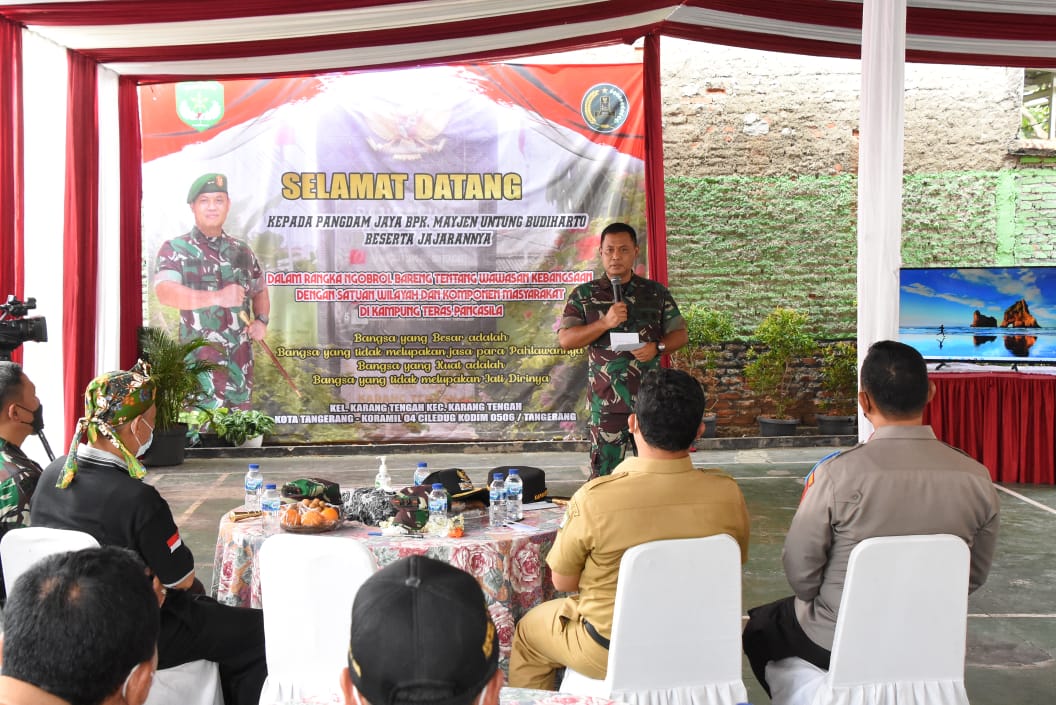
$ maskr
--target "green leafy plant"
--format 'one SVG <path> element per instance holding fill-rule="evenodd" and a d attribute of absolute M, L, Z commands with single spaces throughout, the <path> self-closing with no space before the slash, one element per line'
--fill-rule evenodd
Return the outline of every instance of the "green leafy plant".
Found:
<path fill-rule="evenodd" d="M 242 445 L 247 439 L 267 434 L 273 431 L 275 424 L 274 418 L 256 410 L 231 409 L 224 407 L 220 407 L 211 412 L 211 425 L 219 437 L 225 439 L 233 445 Z"/>
<path fill-rule="evenodd" d="M 732 317 L 729 313 L 710 309 L 701 304 L 693 304 L 680 310 L 687 326 L 688 344 L 673 354 L 675 364 L 696 376 L 704 388 L 709 410 L 715 405 L 716 399 L 717 376 L 716 367 L 719 352 L 717 347 L 720 343 L 732 340 L 736 336 Z"/>
<path fill-rule="evenodd" d="M 217 363 L 196 359 L 193 354 L 197 349 L 211 345 L 200 336 L 185 342 L 178 341 L 160 327 L 146 327 L 141 330 L 140 341 L 143 356 L 150 365 L 151 377 L 156 386 L 155 406 L 157 411 L 156 429 L 163 431 L 173 428 L 181 421 L 181 413 L 201 407 L 207 397 L 199 377 L 219 367 Z"/>
<path fill-rule="evenodd" d="M 843 341 L 826 347 L 822 350 L 821 384 L 824 394 L 820 404 L 823 410 L 833 415 L 853 415 L 856 409 L 858 385 L 857 350 L 855 343 Z"/>
<path fill-rule="evenodd" d="M 768 314 L 752 334 L 766 348 L 761 352 L 753 349 L 748 352 L 749 363 L 745 366 L 744 375 L 748 387 L 774 408 L 775 418 L 788 418 L 787 409 L 795 399 L 793 377 L 792 373 L 795 361 L 811 354 L 815 348 L 815 340 L 806 330 L 808 315 L 790 309 L 778 307 Z"/>

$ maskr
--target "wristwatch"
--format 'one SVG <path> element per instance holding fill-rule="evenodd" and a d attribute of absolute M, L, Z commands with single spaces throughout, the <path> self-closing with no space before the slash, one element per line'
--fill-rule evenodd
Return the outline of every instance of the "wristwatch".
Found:
<path fill-rule="evenodd" d="M 667 348 L 666 344 L 661 341 L 657 343 L 657 347 L 658 353 L 665 353 Z"/>
<path fill-rule="evenodd" d="M 269 322 L 269 317 L 264 314 L 255 314 L 255 320 L 259 321 L 267 326 Z"/>

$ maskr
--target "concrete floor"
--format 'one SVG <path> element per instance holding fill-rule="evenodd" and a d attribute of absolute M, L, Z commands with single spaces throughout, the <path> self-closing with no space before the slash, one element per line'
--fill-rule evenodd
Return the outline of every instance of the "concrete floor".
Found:
<path fill-rule="evenodd" d="M 988 582 L 969 599 L 968 642 L 966 686 L 973 705 L 1050 702 L 1056 692 L 1056 546 L 1051 537 L 1056 531 L 1056 486 L 999 486 L 1002 507 L 1002 526 L 997 553 Z M 697 451 L 693 456 L 695 465 L 721 467 L 739 481 L 753 519 L 750 556 L 743 573 L 744 609 L 790 594 L 780 564 L 781 545 L 801 491 L 801 479 L 815 462 L 834 448 L 811 447 Z M 242 480 L 248 460 L 244 458 L 191 458 L 180 467 L 152 469 L 147 478 L 169 502 L 184 538 L 194 552 L 200 579 L 209 586 L 219 518 L 242 500 Z M 415 452 L 402 447 L 389 456 L 388 467 L 395 483 L 409 482 L 416 461 L 426 459 L 431 469 L 462 467 L 476 484 L 482 484 L 488 470 L 494 466 L 523 464 L 545 469 L 551 495 L 570 495 L 587 477 L 584 452 L 445 452 L 435 446 Z M 267 481 L 283 482 L 296 477 L 315 476 L 333 480 L 344 487 L 372 485 L 377 463 L 374 454 L 315 456 L 284 454 L 280 457 L 257 457 Z M 769 701 L 745 665 L 744 678 L 752 702 L 758 705 Z"/>

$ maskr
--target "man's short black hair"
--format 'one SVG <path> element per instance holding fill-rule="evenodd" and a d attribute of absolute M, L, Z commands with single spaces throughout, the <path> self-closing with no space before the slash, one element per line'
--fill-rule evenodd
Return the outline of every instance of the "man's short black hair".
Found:
<path fill-rule="evenodd" d="M 621 222 L 613 222 L 604 228 L 601 233 L 599 247 L 603 245 L 605 240 L 606 235 L 620 233 L 625 233 L 629 234 L 636 248 L 638 245 L 637 234 L 634 228 L 629 224 Z"/>
<path fill-rule="evenodd" d="M 32 565 L 15 583 L 4 610 L 4 632 L 2 674 L 36 686 L 74 705 L 97 705 L 120 688 L 136 664 L 153 659 L 159 632 L 159 606 L 145 567 L 137 555 L 126 549 L 110 546 L 52 555 Z"/>
<path fill-rule="evenodd" d="M 20 365 L 16 363 L 8 361 L 0 361 L 0 405 L 5 406 L 10 403 L 20 400 L 25 379 L 23 371 Z"/>
<path fill-rule="evenodd" d="M 688 450 L 697 436 L 705 408 L 705 396 L 701 386 L 691 375 L 678 370 L 661 368 L 646 373 L 641 382 L 634 410 L 644 439 L 652 447 L 668 451 Z"/>
<path fill-rule="evenodd" d="M 860 375 L 862 389 L 868 393 L 873 402 L 884 415 L 898 420 L 917 416 L 922 412 L 928 401 L 929 384 L 927 367 L 922 355 L 915 349 L 898 341 L 884 340 L 871 345 L 863 362 Z"/>

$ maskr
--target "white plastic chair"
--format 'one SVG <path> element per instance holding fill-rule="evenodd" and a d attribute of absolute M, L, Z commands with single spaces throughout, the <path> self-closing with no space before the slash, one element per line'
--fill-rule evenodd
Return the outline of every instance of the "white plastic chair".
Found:
<path fill-rule="evenodd" d="M 969 705 L 964 685 L 969 559 L 968 545 L 959 537 L 945 534 L 870 538 L 859 543 L 851 553 L 837 620 L 829 672 L 796 657 L 768 663 L 765 671 L 775 705 Z"/>
<path fill-rule="evenodd" d="M 620 564 L 606 679 L 597 681 L 567 668 L 560 690 L 568 693 L 604 697 L 634 705 L 732 705 L 748 701 L 741 675 L 741 555 L 738 543 L 727 534 L 702 538 L 653 541 L 626 550 Z"/>
<path fill-rule="evenodd" d="M 313 535 L 279 534 L 266 539 L 258 553 L 268 672 L 260 700 L 261 705 L 292 702 L 314 697 L 339 703 L 343 698 L 339 683 L 340 670 L 347 666 L 347 658 L 352 604 L 359 587 L 377 568 L 373 556 L 362 542 L 347 538 Z"/>
<path fill-rule="evenodd" d="M 0 560 L 3 566 L 3 576 L 5 589 L 9 595 L 17 579 L 36 562 L 50 555 L 100 546 L 98 541 L 88 533 L 79 531 L 44 527 L 28 526 L 8 531 L 0 541 Z"/>
<path fill-rule="evenodd" d="M 76 530 L 31 526 L 9 531 L 0 541 L 0 559 L 3 563 L 4 583 L 9 594 L 14 583 L 31 565 L 47 556 L 60 553 L 98 547 L 98 541 L 88 533 Z M 156 671 L 149 695 L 144 705 L 224 705 L 217 663 L 200 660 Z"/>

